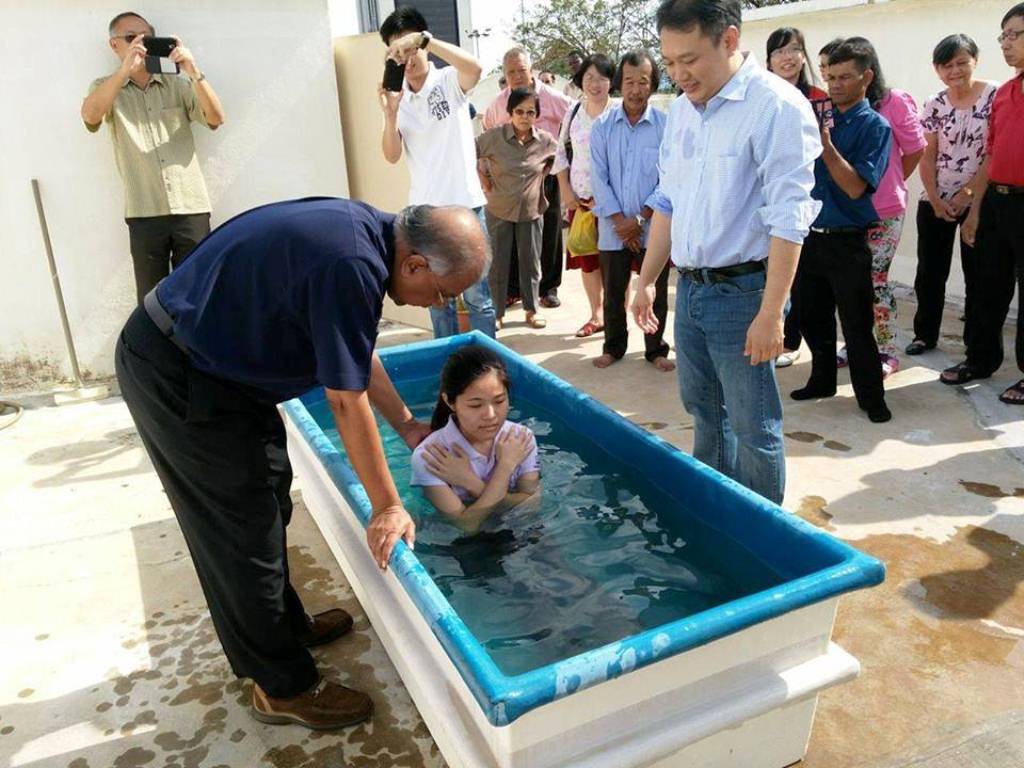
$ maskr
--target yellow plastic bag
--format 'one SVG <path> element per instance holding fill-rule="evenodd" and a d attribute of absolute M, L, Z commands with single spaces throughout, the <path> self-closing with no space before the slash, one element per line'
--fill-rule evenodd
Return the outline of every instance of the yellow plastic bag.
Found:
<path fill-rule="evenodd" d="M 597 221 L 591 210 L 576 209 L 567 237 L 567 248 L 573 256 L 581 256 L 599 253 Z"/>

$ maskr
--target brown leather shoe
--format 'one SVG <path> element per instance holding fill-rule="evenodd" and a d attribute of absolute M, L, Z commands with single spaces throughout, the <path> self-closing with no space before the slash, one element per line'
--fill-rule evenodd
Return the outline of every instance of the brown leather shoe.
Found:
<path fill-rule="evenodd" d="M 308 692 L 289 698 L 274 698 L 265 693 L 258 684 L 253 683 L 252 706 L 252 715 L 258 721 L 269 724 L 299 724 L 315 730 L 332 730 L 366 721 L 373 714 L 373 702 L 366 694 L 322 679 Z"/>
<path fill-rule="evenodd" d="M 306 615 L 307 625 L 306 631 L 299 634 L 298 639 L 306 647 L 313 647 L 328 643 L 340 637 L 350 631 L 353 625 L 353 617 L 342 609 L 331 609 L 312 616 Z"/>

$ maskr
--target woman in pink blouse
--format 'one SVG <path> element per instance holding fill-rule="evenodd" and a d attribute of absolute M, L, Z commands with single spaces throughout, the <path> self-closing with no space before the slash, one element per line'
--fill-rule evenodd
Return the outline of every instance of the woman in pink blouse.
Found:
<path fill-rule="evenodd" d="M 872 256 L 872 278 L 875 296 L 875 335 L 881 357 L 883 378 L 900 369 L 896 342 L 896 304 L 888 274 L 900 241 L 907 207 L 907 179 L 912 175 L 921 159 L 926 143 L 919 119 L 917 103 L 906 91 L 887 88 L 875 48 L 864 38 L 849 38 L 847 42 L 860 42 L 870 48 L 873 60 L 872 67 L 874 77 L 867 94 L 872 107 L 888 121 L 893 131 L 892 149 L 887 170 L 873 196 L 872 201 L 880 219 L 879 224 L 868 231 L 868 241 Z M 840 367 L 847 364 L 845 346 L 838 355 Z"/>
<path fill-rule="evenodd" d="M 917 210 L 918 258 L 914 288 L 918 304 L 914 320 L 914 339 L 905 350 L 908 355 L 917 355 L 936 347 L 945 304 L 945 288 L 950 269 L 957 231 L 966 219 L 975 196 L 983 193 L 979 173 L 986 154 L 989 118 L 997 87 L 997 83 L 973 78 L 979 51 L 974 40 L 963 34 L 954 34 L 941 40 L 932 54 L 935 71 L 946 88 L 927 100 L 922 110 L 922 126 L 928 143 L 919 169 L 924 191 Z M 965 303 L 970 304 L 976 290 L 973 247 L 960 239 L 960 256 L 965 285 Z"/>

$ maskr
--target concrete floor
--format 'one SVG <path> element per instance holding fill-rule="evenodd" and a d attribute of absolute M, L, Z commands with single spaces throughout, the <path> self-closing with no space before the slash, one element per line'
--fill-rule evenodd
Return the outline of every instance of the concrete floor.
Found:
<path fill-rule="evenodd" d="M 7 656 L 0 669 L 0 765 L 74 768 L 219 767 L 439 768 L 445 764 L 301 501 L 302 477 L 292 492 L 298 502 L 290 533 L 290 556 L 295 582 L 312 612 L 340 604 L 358 617 L 354 634 L 317 652 L 318 661 L 333 677 L 372 692 L 378 708 L 373 723 L 338 734 L 313 734 L 299 727 L 262 726 L 247 715 L 248 684 L 233 680 L 213 632 L 184 542 L 122 402 L 116 398 L 55 409 L 33 398 L 19 422 L 0 432 L 0 592 L 5 610 L 2 637 Z M 959 321 L 950 315 L 940 350 L 912 360 L 887 382 L 894 421 L 872 426 L 855 406 L 848 384 L 833 401 L 787 404 L 788 508 L 888 563 L 886 584 L 842 598 L 835 638 L 864 664 L 860 680 L 822 694 L 805 766 L 816 768 L 1020 768 L 1024 755 L 1024 412 L 995 402 L 999 389 L 1016 379 L 1009 365 L 990 382 L 959 389 L 938 384 L 935 372 L 959 357 Z M 692 444 L 691 422 L 680 406 L 674 374 L 657 373 L 637 352 L 601 373 L 588 362 L 600 352 L 600 336 L 580 343 L 571 333 L 586 319 L 578 274 L 567 273 L 563 308 L 546 312 L 551 324 L 541 333 L 524 327 L 521 308 L 511 309 L 502 341 L 684 449 Z M 808 371 L 806 358 L 779 376 L 784 393 L 802 384 Z M 422 332 L 390 325 L 380 339 L 384 345 L 427 336 Z M 900 321 L 906 328 L 914 306 L 903 305 Z"/>

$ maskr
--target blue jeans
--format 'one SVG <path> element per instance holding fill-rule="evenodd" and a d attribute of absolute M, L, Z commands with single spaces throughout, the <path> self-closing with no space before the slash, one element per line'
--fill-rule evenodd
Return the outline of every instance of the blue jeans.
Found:
<path fill-rule="evenodd" d="M 755 272 L 708 286 L 682 277 L 677 284 L 675 340 L 681 397 L 685 410 L 693 416 L 695 433 L 694 457 L 775 503 L 782 503 L 785 483 L 785 458 L 782 428 L 783 412 L 772 360 L 752 367 L 744 352 L 747 330 L 760 308 L 766 277 L 765 272 Z"/>
<path fill-rule="evenodd" d="M 496 334 L 495 312 L 488 281 L 488 275 L 485 273 L 478 282 L 463 291 L 462 298 L 468 311 L 471 329 L 480 331 L 491 338 L 495 338 Z M 435 339 L 459 334 L 456 300 L 450 300 L 444 307 L 431 306 L 429 310 Z M 482 208 L 474 208 L 474 212 L 478 218 L 485 237 L 489 238 Z"/>

